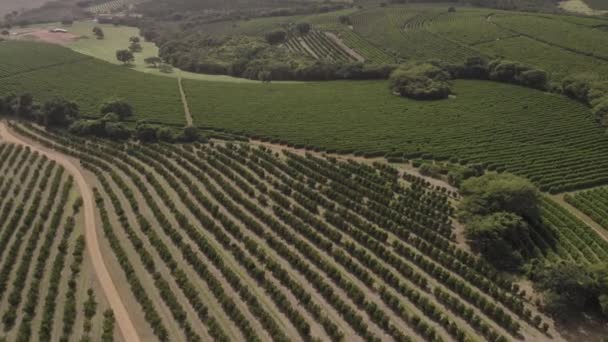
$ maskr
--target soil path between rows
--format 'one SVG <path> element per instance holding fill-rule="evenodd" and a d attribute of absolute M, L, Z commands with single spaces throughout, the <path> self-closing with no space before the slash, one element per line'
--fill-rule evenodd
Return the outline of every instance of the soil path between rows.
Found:
<path fill-rule="evenodd" d="M 189 107 L 186 94 L 183 87 L 182 79 L 181 74 L 178 78 L 178 84 L 181 100 L 183 104 L 185 117 L 186 118 L 187 126 L 191 127 L 192 125 L 193 127 L 193 120 Z"/>
<path fill-rule="evenodd" d="M 62 166 L 73 176 L 83 200 L 83 204 L 85 220 L 85 236 L 87 249 L 95 272 L 110 306 L 114 313 L 119 328 L 124 340 L 131 342 L 139 342 L 140 339 L 135 327 L 111 277 L 104 261 L 102 253 L 99 244 L 97 233 L 97 226 L 95 218 L 95 203 L 92 189 L 85 179 L 80 168 L 64 155 L 54 151 L 41 148 L 12 133 L 8 128 L 5 122 L 0 122 L 0 141 L 17 144 L 29 147 L 32 151 L 36 151 Z"/>

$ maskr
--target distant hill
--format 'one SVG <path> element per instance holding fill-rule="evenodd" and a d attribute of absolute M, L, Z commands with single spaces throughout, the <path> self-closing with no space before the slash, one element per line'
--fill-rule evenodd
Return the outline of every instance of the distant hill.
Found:
<path fill-rule="evenodd" d="M 48 0 L 2 0 L 0 3 L 0 17 L 2 17 L 8 13 L 15 11 L 21 11 L 26 9 L 30 9 L 38 7 L 50 1 Z"/>

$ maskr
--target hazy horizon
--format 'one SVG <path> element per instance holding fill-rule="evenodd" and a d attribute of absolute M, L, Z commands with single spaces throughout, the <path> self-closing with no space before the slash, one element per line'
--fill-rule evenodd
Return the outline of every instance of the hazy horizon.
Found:
<path fill-rule="evenodd" d="M 4 17 L 4 15 L 12 11 L 26 9 L 30 9 L 38 7 L 50 0 L 2 0 L 0 3 L 0 17 Z"/>

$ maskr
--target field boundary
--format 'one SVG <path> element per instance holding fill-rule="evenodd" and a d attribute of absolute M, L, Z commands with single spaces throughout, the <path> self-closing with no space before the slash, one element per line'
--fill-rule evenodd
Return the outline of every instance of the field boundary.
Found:
<path fill-rule="evenodd" d="M 582 51 L 572 48 L 554 43 L 534 36 L 523 32 L 521 32 L 503 25 L 499 24 L 492 20 L 492 16 L 489 16 L 487 21 L 502 29 L 519 35 L 533 40 L 565 51 L 576 54 L 581 56 L 590 57 L 603 62 L 608 62 L 608 57 L 603 56 L 588 52 Z"/>
<path fill-rule="evenodd" d="M 586 225 L 588 226 L 605 241 L 608 242 L 608 232 L 601 226 L 587 215 L 578 209 L 567 202 L 564 198 L 565 194 L 551 195 L 550 198 L 564 208 L 569 212 L 580 220 Z"/>
<path fill-rule="evenodd" d="M 180 95 L 184 110 L 184 114 L 186 119 L 187 126 L 189 127 L 193 126 L 193 120 L 189 107 L 186 94 L 183 88 L 182 79 L 181 74 L 177 79 Z"/>

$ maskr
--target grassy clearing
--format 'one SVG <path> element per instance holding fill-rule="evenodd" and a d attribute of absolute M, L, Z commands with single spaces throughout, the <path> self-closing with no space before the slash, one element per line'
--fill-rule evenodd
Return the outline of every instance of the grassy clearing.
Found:
<path fill-rule="evenodd" d="M 139 72 L 160 76 L 175 78 L 179 77 L 200 80 L 246 83 L 254 81 L 222 75 L 209 75 L 186 72 L 176 69 L 171 73 L 164 73 L 155 68 L 150 67 L 143 62 L 146 57 L 158 56 L 158 49 L 154 43 L 147 42 L 140 36 L 138 28 L 123 26 L 116 26 L 108 24 L 100 24 L 90 21 L 80 21 L 68 26 L 64 26 L 59 24 L 49 24 L 33 26 L 34 27 L 46 28 L 57 27 L 64 28 L 70 32 L 82 36 L 78 40 L 68 43 L 66 46 L 73 50 L 82 54 L 100 59 L 113 64 L 122 65 L 116 58 L 116 51 L 120 49 L 127 49 L 129 45 L 129 38 L 135 36 L 140 37 L 143 51 L 135 54 L 135 60 L 129 68 Z M 104 31 L 105 37 L 103 40 L 96 39 L 92 32 L 93 27 L 99 26 Z"/>
<path fill-rule="evenodd" d="M 608 144 L 608 139 L 584 106 L 566 98 L 516 86 L 489 82 L 460 80 L 454 82 L 456 97 L 448 100 L 429 102 L 413 101 L 390 95 L 383 81 L 310 83 L 298 85 L 236 85 L 184 81 L 195 125 L 227 129 L 325 149 L 367 153 L 403 152 L 407 155 L 425 155 L 429 158 L 442 159 L 453 158 L 471 162 L 481 162 L 492 168 L 509 170 L 529 177 L 548 190 L 552 187 L 563 190 L 597 181 L 608 182 L 604 166 L 608 162 L 596 146 Z"/>

